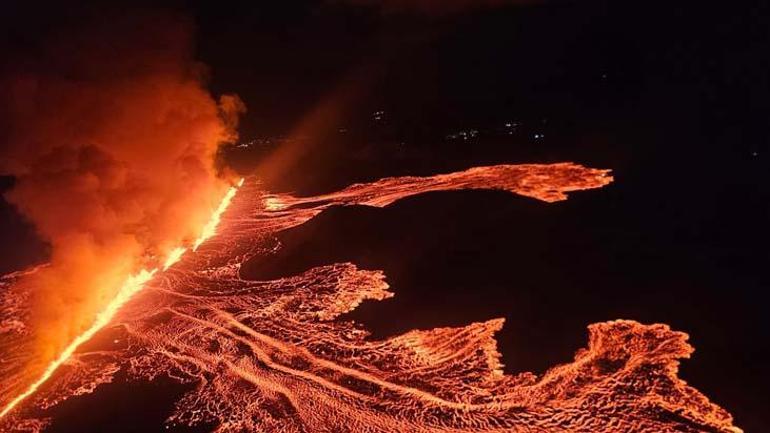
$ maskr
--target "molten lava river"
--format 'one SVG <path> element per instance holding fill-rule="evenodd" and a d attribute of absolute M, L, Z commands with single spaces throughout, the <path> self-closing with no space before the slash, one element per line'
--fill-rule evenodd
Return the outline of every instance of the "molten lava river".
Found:
<path fill-rule="evenodd" d="M 572 363 L 555 366 L 540 377 L 531 373 L 504 375 L 494 335 L 503 325 L 502 318 L 455 328 L 416 330 L 384 340 L 372 340 L 364 328 L 339 318 L 365 300 L 380 300 L 393 296 L 382 271 L 358 269 L 354 263 L 330 263 L 289 277 L 266 281 L 242 280 L 239 271 L 245 260 L 272 254 L 280 247 L 275 234 L 305 222 L 332 206 L 360 205 L 383 207 L 405 197 L 430 191 L 461 189 L 499 189 L 547 202 L 565 200 L 567 192 L 600 187 L 612 181 L 608 171 L 564 163 L 492 166 L 427 177 L 401 177 L 354 185 L 326 196 L 303 197 L 265 192 L 256 179 L 246 179 L 223 214 L 215 235 L 165 269 L 157 270 L 86 343 L 79 344 L 48 379 L 0 418 L 1 431 L 43 431 L 50 422 L 44 413 L 63 400 L 93 391 L 121 371 L 133 380 L 150 380 L 163 375 L 188 384 L 190 391 L 181 397 L 167 421 L 169 428 L 178 425 L 213 425 L 216 432 L 713 432 L 740 432 L 728 413 L 677 377 L 678 362 L 693 352 L 686 335 L 661 324 L 647 325 L 624 320 L 590 324 L 588 347 L 578 350 Z M 30 361 L 25 346 L 35 332 L 29 324 L 30 294 L 14 282 L 34 269 L 2 276 L 0 291 L 0 404 L 5 408 L 37 379 L 24 368 Z"/>

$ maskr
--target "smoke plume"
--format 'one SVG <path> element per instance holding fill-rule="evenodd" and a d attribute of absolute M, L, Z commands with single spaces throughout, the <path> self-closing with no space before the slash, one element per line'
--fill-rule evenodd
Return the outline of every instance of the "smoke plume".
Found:
<path fill-rule="evenodd" d="M 238 115 L 244 108 L 237 96 L 222 96 L 217 102 L 203 86 L 204 68 L 192 60 L 191 25 L 187 20 L 169 16 L 132 14 L 132 18 L 113 16 L 90 19 L 51 35 L 4 69 L 0 81 L 3 123 L 0 173 L 14 176 L 17 184 L 5 196 L 34 224 L 40 236 L 50 244 L 50 264 L 22 281 L 35 290 L 34 322 L 40 361 L 44 363 L 93 321 L 96 314 L 113 296 L 128 276 L 143 268 L 159 265 L 171 250 L 196 238 L 228 186 L 227 176 L 220 173 L 215 164 L 219 144 L 233 139 Z"/>

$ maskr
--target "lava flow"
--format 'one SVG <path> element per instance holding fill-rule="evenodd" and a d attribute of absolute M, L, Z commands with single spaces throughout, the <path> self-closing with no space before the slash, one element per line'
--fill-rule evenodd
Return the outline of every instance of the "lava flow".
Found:
<path fill-rule="evenodd" d="M 338 192 L 312 197 L 267 193 L 255 179 L 245 182 L 226 210 L 217 211 L 218 232 L 192 254 L 179 253 L 177 265 L 158 272 L 106 319 L 88 343 L 74 349 L 48 381 L 0 422 L 0 430 L 43 431 L 51 422 L 46 411 L 64 400 L 97 391 L 100 384 L 111 382 L 120 370 L 131 380 L 149 380 L 166 375 L 190 386 L 168 416 L 167 425 L 211 426 L 218 432 L 531 432 L 705 432 L 738 433 L 731 415 L 677 377 L 678 362 L 693 352 L 686 335 L 661 324 L 648 325 L 622 320 L 591 324 L 587 347 L 578 351 L 572 363 L 556 366 L 540 376 L 525 372 L 515 375 L 504 375 L 494 336 L 504 323 L 500 318 L 460 327 L 416 330 L 381 340 L 371 339 L 365 329 L 339 316 L 356 308 L 364 299 L 380 300 L 393 296 L 382 271 L 358 269 L 354 263 L 329 263 L 293 276 L 265 281 L 246 280 L 239 275 L 242 263 L 270 256 L 281 247 L 275 234 L 305 222 L 332 206 L 356 205 L 382 207 L 409 196 L 430 191 L 461 189 L 498 189 L 548 202 L 564 201 L 567 192 L 601 187 L 612 181 L 608 171 L 564 163 L 489 166 L 429 177 L 400 177 L 353 185 Z M 9 342 L 32 331 L 26 324 L 28 296 L 16 282 L 25 273 L 13 273 L 0 280 L 0 402 L 8 404 L 7 392 L 18 379 L 23 356 L 15 354 Z"/>
<path fill-rule="evenodd" d="M 68 344 L 61 354 L 47 366 L 41 376 L 35 381 L 23 392 L 7 403 L 0 413 L 0 418 L 5 416 L 16 407 L 19 403 L 33 394 L 55 373 L 57 369 L 69 359 L 82 344 L 88 341 L 105 326 L 109 323 L 122 306 L 141 290 L 148 281 L 158 272 L 158 267 L 150 270 L 143 269 L 135 275 L 131 275 L 120 288 L 115 296 L 97 316 L 92 325 Z M 230 187 L 211 219 L 195 242 L 193 250 L 215 234 L 221 215 L 227 207 L 237 191 L 236 187 Z M 163 270 L 166 270 L 175 263 L 180 260 L 185 251 L 184 247 L 178 247 L 170 253 L 163 266 Z M 243 178 L 238 183 L 239 188 L 243 183 Z"/>

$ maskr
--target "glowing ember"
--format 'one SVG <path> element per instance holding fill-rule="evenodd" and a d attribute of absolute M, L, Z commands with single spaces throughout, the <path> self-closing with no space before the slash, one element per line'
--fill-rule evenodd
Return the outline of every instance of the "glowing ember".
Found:
<path fill-rule="evenodd" d="M 167 422 L 184 425 L 216 424 L 216 432 L 299 432 L 303 431 L 396 432 L 705 432 L 738 433 L 730 415 L 677 377 L 678 361 L 692 353 L 686 335 L 662 325 L 643 325 L 629 320 L 591 324 L 588 346 L 578 352 L 573 363 L 556 366 L 540 377 L 530 373 L 505 376 L 493 336 L 503 325 L 502 318 L 455 328 L 413 331 L 383 340 L 371 340 L 363 328 L 338 318 L 367 299 L 380 300 L 393 296 L 381 271 L 358 269 L 354 264 L 342 263 L 312 268 L 299 275 L 268 281 L 248 281 L 238 276 L 242 262 L 270 254 L 280 247 L 273 234 L 305 222 L 332 205 L 384 206 L 408 196 L 429 191 L 460 189 L 500 189 L 546 201 L 564 200 L 566 192 L 601 187 L 612 180 L 607 171 L 568 164 L 492 166 L 429 177 L 402 177 L 355 185 L 335 193 L 305 198 L 261 192 L 256 181 L 245 184 L 227 210 L 214 214 L 221 222 L 207 249 L 180 257 L 177 265 L 146 282 L 143 292 L 125 298 L 105 320 L 116 325 L 102 330 L 114 336 L 92 341 L 87 350 L 70 351 L 72 362 L 50 377 L 49 385 L 28 398 L 23 408 L 0 421 L 0 428 L 25 425 L 29 430 L 42 430 L 46 423 L 29 417 L 75 395 L 91 392 L 123 368 L 129 377 L 151 379 L 163 374 L 198 386 L 181 398 Z M 25 318 L 12 274 L 0 282 L 13 296 L 1 299 L 0 310 Z M 0 365 L 3 393 L 16 382 L 13 367 Z M 2 354 L 12 353 L 3 333 Z M 117 349 L 109 342 L 127 340 Z"/>

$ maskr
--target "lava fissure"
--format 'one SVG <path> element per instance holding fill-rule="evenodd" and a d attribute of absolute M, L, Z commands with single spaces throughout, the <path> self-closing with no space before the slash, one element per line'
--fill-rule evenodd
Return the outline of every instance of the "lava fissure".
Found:
<path fill-rule="evenodd" d="M 67 345 L 64 349 L 45 369 L 38 379 L 33 382 L 20 394 L 10 400 L 0 412 L 0 418 L 4 417 L 25 399 L 34 394 L 42 384 L 49 380 L 60 366 L 67 362 L 79 347 L 90 339 L 111 321 L 120 308 L 142 289 L 147 282 L 151 280 L 158 271 L 158 269 L 142 270 L 136 274 L 129 277 L 119 290 L 114 298 L 97 314 L 93 324 Z M 227 208 L 236 191 L 236 187 L 231 187 L 213 215 L 210 223 L 206 225 L 200 237 L 196 239 L 194 251 L 197 247 L 215 234 L 221 213 Z M 180 247 L 173 250 L 164 263 L 163 270 L 167 269 L 180 260 L 186 249 Z M 242 186 L 243 179 L 237 185 Z"/>

